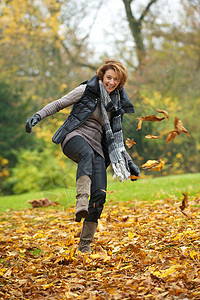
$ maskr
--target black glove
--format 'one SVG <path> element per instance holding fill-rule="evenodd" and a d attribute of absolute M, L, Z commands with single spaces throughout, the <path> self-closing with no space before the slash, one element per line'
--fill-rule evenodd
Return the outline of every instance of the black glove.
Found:
<path fill-rule="evenodd" d="M 40 115 L 38 114 L 34 114 L 33 116 L 27 119 L 25 129 L 27 133 L 30 133 L 32 129 L 32 127 L 34 127 L 41 119 Z"/>
<path fill-rule="evenodd" d="M 131 175 L 134 175 L 139 177 L 140 175 L 140 170 L 138 166 L 132 161 L 130 161 L 132 160 L 128 161 L 128 163 Z M 131 179 L 131 181 L 135 181 L 138 179 Z"/>

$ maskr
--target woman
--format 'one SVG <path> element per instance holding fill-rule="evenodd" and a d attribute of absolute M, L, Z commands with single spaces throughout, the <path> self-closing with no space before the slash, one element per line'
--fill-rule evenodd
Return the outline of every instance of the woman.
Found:
<path fill-rule="evenodd" d="M 84 218 L 83 226 L 80 238 L 79 250 L 82 252 L 91 252 L 90 244 L 93 240 L 98 224 L 98 220 L 102 212 L 106 197 L 107 180 L 106 169 L 111 162 L 114 173 L 114 177 L 119 177 L 119 180 L 128 179 L 129 175 L 140 175 L 139 168 L 132 162 L 131 158 L 125 150 L 123 140 L 121 120 L 124 113 L 134 113 L 134 108 L 124 88 L 124 86 L 128 78 L 126 69 L 122 63 L 116 60 L 109 59 L 97 70 L 96 75 L 89 80 L 84 82 L 79 86 L 63 97 L 50 103 L 27 120 L 26 126 L 26 130 L 29 134 L 32 128 L 41 120 L 73 104 L 71 112 L 61 127 L 57 130 L 52 139 L 54 143 L 61 145 L 64 154 L 78 164 L 76 179 L 76 189 L 77 187 L 75 220 L 79 222 Z"/>

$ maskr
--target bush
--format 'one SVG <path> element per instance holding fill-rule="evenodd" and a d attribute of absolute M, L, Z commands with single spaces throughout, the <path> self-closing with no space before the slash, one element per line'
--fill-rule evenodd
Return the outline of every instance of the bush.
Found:
<path fill-rule="evenodd" d="M 33 151 L 29 150 L 23 150 L 18 153 L 18 162 L 12 171 L 12 174 L 8 181 L 9 184 L 14 186 L 12 189 L 15 194 L 19 194 L 30 191 L 39 191 L 53 189 L 56 187 L 65 187 L 74 186 L 75 182 L 76 164 L 63 155 L 62 151 L 53 152 L 52 149 L 46 149 L 42 151 L 36 150 Z"/>

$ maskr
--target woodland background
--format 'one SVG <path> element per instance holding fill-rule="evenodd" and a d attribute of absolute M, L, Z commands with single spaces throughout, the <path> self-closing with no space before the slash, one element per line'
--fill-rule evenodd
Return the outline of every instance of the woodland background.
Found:
<path fill-rule="evenodd" d="M 142 176 L 160 176 L 172 174 L 195 173 L 200 172 L 199 161 L 200 139 L 199 116 L 200 92 L 200 0 L 181 0 L 179 4 L 180 8 L 177 12 L 177 22 L 171 22 L 171 15 L 174 6 L 169 7 L 168 1 L 158 0 L 141 1 L 137 3 L 133 0 L 118 0 L 114 3 L 123 2 L 123 14 L 120 10 L 113 19 L 107 20 L 111 25 L 104 31 L 105 43 L 101 53 L 96 51 L 91 41 L 91 33 L 99 12 L 102 8 L 106 9 L 107 1 L 95 0 L 87 1 L 61 0 L 57 1 L 49 0 L 1 0 L 0 5 L 0 99 L 1 106 L 0 115 L 0 195 L 19 193 L 30 191 L 48 190 L 54 187 L 66 187 L 72 185 L 74 181 L 75 165 L 63 155 L 60 148 L 51 142 L 51 137 L 67 116 L 70 110 L 66 109 L 49 118 L 44 120 L 36 126 L 30 135 L 25 132 L 26 119 L 48 103 L 63 96 L 82 82 L 94 75 L 96 70 L 105 58 L 109 57 L 121 60 L 128 67 L 129 79 L 126 89 L 135 107 L 135 114 L 124 118 L 124 138 L 133 138 L 136 143 L 133 147 L 127 150 L 133 158 L 134 162 L 140 166 L 149 159 L 158 159 L 161 155 L 166 167 L 160 172 L 151 173 L 147 171 L 142 171 Z M 169 113 L 170 119 L 159 122 L 143 122 L 141 130 L 137 130 L 138 117 L 154 114 L 158 115 L 155 109 L 163 109 Z M 174 119 L 176 115 L 187 129 L 192 138 L 182 134 L 167 144 L 165 143 L 168 132 L 174 129 Z M 144 139 L 147 134 L 159 135 L 160 139 L 154 140 Z"/>

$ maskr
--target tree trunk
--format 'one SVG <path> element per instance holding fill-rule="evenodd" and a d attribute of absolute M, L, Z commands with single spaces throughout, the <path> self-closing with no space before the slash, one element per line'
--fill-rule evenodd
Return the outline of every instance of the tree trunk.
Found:
<path fill-rule="evenodd" d="M 137 20 L 134 16 L 131 7 L 131 3 L 135 0 L 122 0 L 125 6 L 125 9 L 127 18 L 131 32 L 131 33 L 136 45 L 136 53 L 139 65 L 139 67 L 143 64 L 146 54 L 143 37 L 142 32 L 142 21 L 149 11 L 152 4 L 156 2 L 158 0 L 151 0 L 147 5 L 139 18 Z"/>

